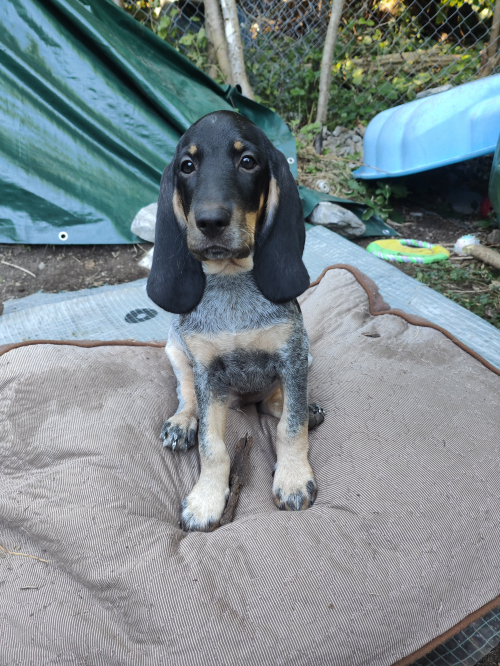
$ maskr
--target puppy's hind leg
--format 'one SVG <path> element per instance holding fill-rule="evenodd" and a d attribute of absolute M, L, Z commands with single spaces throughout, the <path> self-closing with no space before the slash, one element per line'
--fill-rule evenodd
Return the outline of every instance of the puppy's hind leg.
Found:
<path fill-rule="evenodd" d="M 262 400 L 258 406 L 258 411 L 263 414 L 268 414 L 277 418 L 281 418 L 283 411 L 283 393 L 280 386 L 273 393 Z M 324 421 L 324 410 L 316 403 L 310 403 L 308 407 L 308 429 L 311 430 L 315 428 Z"/>
<path fill-rule="evenodd" d="M 177 390 L 179 401 L 177 412 L 165 422 L 162 428 L 160 436 L 164 446 L 175 451 L 184 451 L 195 445 L 198 420 L 198 406 L 194 386 L 193 368 L 186 354 L 175 341 L 169 340 L 166 348 L 166 352 L 177 378 L 178 385 Z"/>

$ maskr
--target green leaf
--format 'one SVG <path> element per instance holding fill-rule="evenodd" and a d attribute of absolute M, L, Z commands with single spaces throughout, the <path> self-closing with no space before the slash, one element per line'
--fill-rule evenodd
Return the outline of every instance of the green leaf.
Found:
<path fill-rule="evenodd" d="M 389 216 L 391 220 L 399 224 L 404 224 L 406 221 L 405 217 L 398 211 L 393 209 L 393 210 L 389 212 Z"/>

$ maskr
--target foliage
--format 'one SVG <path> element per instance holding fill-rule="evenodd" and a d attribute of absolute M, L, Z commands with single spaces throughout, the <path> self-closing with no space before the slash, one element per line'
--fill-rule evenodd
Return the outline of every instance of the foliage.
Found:
<path fill-rule="evenodd" d="M 336 125 L 353 126 L 358 119 L 366 123 L 378 112 L 403 101 L 410 101 L 422 90 L 452 82 L 455 86 L 476 76 L 480 63 L 479 53 L 483 46 L 481 42 L 469 47 L 439 42 L 421 37 L 413 21 L 408 18 L 399 20 L 391 19 L 384 32 L 371 21 L 360 19 L 349 22 L 343 29 L 337 42 L 331 87 L 331 95 L 328 113 L 328 127 L 333 130 Z M 247 50 L 252 84 L 262 102 L 275 108 L 288 120 L 298 119 L 300 124 L 312 122 L 317 105 L 322 50 L 309 46 L 308 41 L 315 42 L 314 35 L 307 35 L 298 44 L 285 37 L 275 36 L 273 45 L 266 50 L 257 45 Z M 380 57 L 402 54 L 414 54 L 415 59 L 393 65 L 386 61 L 379 62 Z M 273 64 L 272 55 L 277 49 L 282 55 L 282 61 Z M 282 40 L 282 46 L 276 47 L 277 40 Z"/>
<path fill-rule="evenodd" d="M 196 15 L 188 17 L 178 9 L 175 3 L 169 3 L 165 5 L 166 9 L 162 9 L 160 0 L 125 1 L 125 8 L 135 15 L 137 19 L 166 41 L 175 49 L 194 63 L 198 68 L 214 77 L 218 83 L 223 83 L 223 77 L 214 58 L 210 57 L 208 40 L 200 16 Z"/>
<path fill-rule="evenodd" d="M 458 266 L 451 261 L 445 261 L 426 265 L 410 266 L 405 266 L 405 272 L 413 273 L 413 277 L 454 301 L 465 308 L 484 319 L 496 327 L 500 329 L 500 271 L 476 261 L 467 262 L 466 266 L 462 265 Z"/>
<path fill-rule="evenodd" d="M 337 44 L 332 72 L 331 95 L 328 113 L 328 127 L 333 130 L 336 125 L 353 126 L 358 119 L 366 123 L 380 111 L 401 102 L 410 101 L 422 90 L 452 82 L 457 85 L 476 77 L 480 64 L 479 54 L 484 45 L 481 41 L 455 43 L 456 39 L 442 40 L 437 34 L 429 38 L 416 18 L 408 10 L 415 0 L 391 4 L 396 8 L 392 13 L 381 14 L 383 4 L 391 0 L 380 0 L 373 10 L 365 11 L 355 2 L 351 2 L 345 12 Z M 243 24 L 242 35 L 249 78 L 258 100 L 276 111 L 291 125 L 300 126 L 313 123 L 317 106 L 323 37 L 316 29 L 306 31 L 300 38 L 293 38 L 279 31 L 256 31 Z M 160 0 L 126 0 L 127 9 L 201 69 L 222 83 L 222 77 L 211 54 L 200 11 L 189 17 L 184 7 L 182 13 L 175 2 L 160 4 Z M 439 25 L 448 20 L 449 14 L 463 6 L 465 0 L 442 0 L 433 4 L 439 9 L 436 20 Z M 494 0 L 473 0 L 477 15 L 487 19 L 491 14 Z"/>
<path fill-rule="evenodd" d="M 408 195 L 408 191 L 405 186 L 385 180 L 374 183 L 370 181 L 358 181 L 351 179 L 348 183 L 350 190 L 345 193 L 368 206 L 362 218 L 367 221 L 374 214 L 379 216 L 385 221 L 390 219 L 398 223 L 406 220 L 395 210 L 390 202 L 392 198 L 402 198 Z"/>

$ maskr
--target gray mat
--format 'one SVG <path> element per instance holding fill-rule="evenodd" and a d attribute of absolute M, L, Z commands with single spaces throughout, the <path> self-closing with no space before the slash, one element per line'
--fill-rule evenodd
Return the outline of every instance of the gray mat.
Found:
<path fill-rule="evenodd" d="M 133 339 L 144 341 L 165 339 L 168 331 L 170 315 L 162 311 L 149 300 L 145 292 L 145 279 L 128 284 L 57 294 L 38 293 L 22 299 L 5 302 L 4 314 L 0 319 L 0 344 L 32 339 Z M 391 306 L 425 318 L 445 328 L 465 344 L 480 354 L 496 367 L 500 367 L 500 331 L 479 317 L 410 277 L 388 263 L 381 260 L 340 236 L 321 227 L 316 227 L 307 232 L 304 259 L 312 280 L 318 277 L 327 266 L 338 263 L 350 264 L 358 268 L 375 281 L 383 297 Z"/>

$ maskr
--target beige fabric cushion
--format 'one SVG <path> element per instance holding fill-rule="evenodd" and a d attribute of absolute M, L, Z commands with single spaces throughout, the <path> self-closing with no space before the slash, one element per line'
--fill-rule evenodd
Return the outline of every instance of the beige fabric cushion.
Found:
<path fill-rule="evenodd" d="M 279 512 L 271 500 L 276 419 L 258 415 L 254 405 L 229 414 L 226 438 L 230 454 L 241 435 L 253 434 L 248 485 L 243 488 L 234 522 L 211 533 L 183 533 L 178 526 L 180 504 L 199 474 L 197 451 L 179 454 L 162 448 L 159 437 L 162 422 L 176 410 L 175 380 L 163 350 L 155 347 L 109 346 L 86 348 L 40 344 L 12 349 L 0 358 L 0 547 L 49 561 L 5 554 L 0 560 L 0 664 L 182 665 L 390 665 L 422 647 L 500 594 L 500 422 L 499 377 L 437 330 L 410 324 L 397 315 L 370 315 L 366 291 L 348 270 L 332 270 L 301 299 L 314 359 L 310 372 L 310 397 L 326 408 L 326 422 L 310 435 L 310 458 L 319 488 L 316 505 L 304 512 Z"/>

